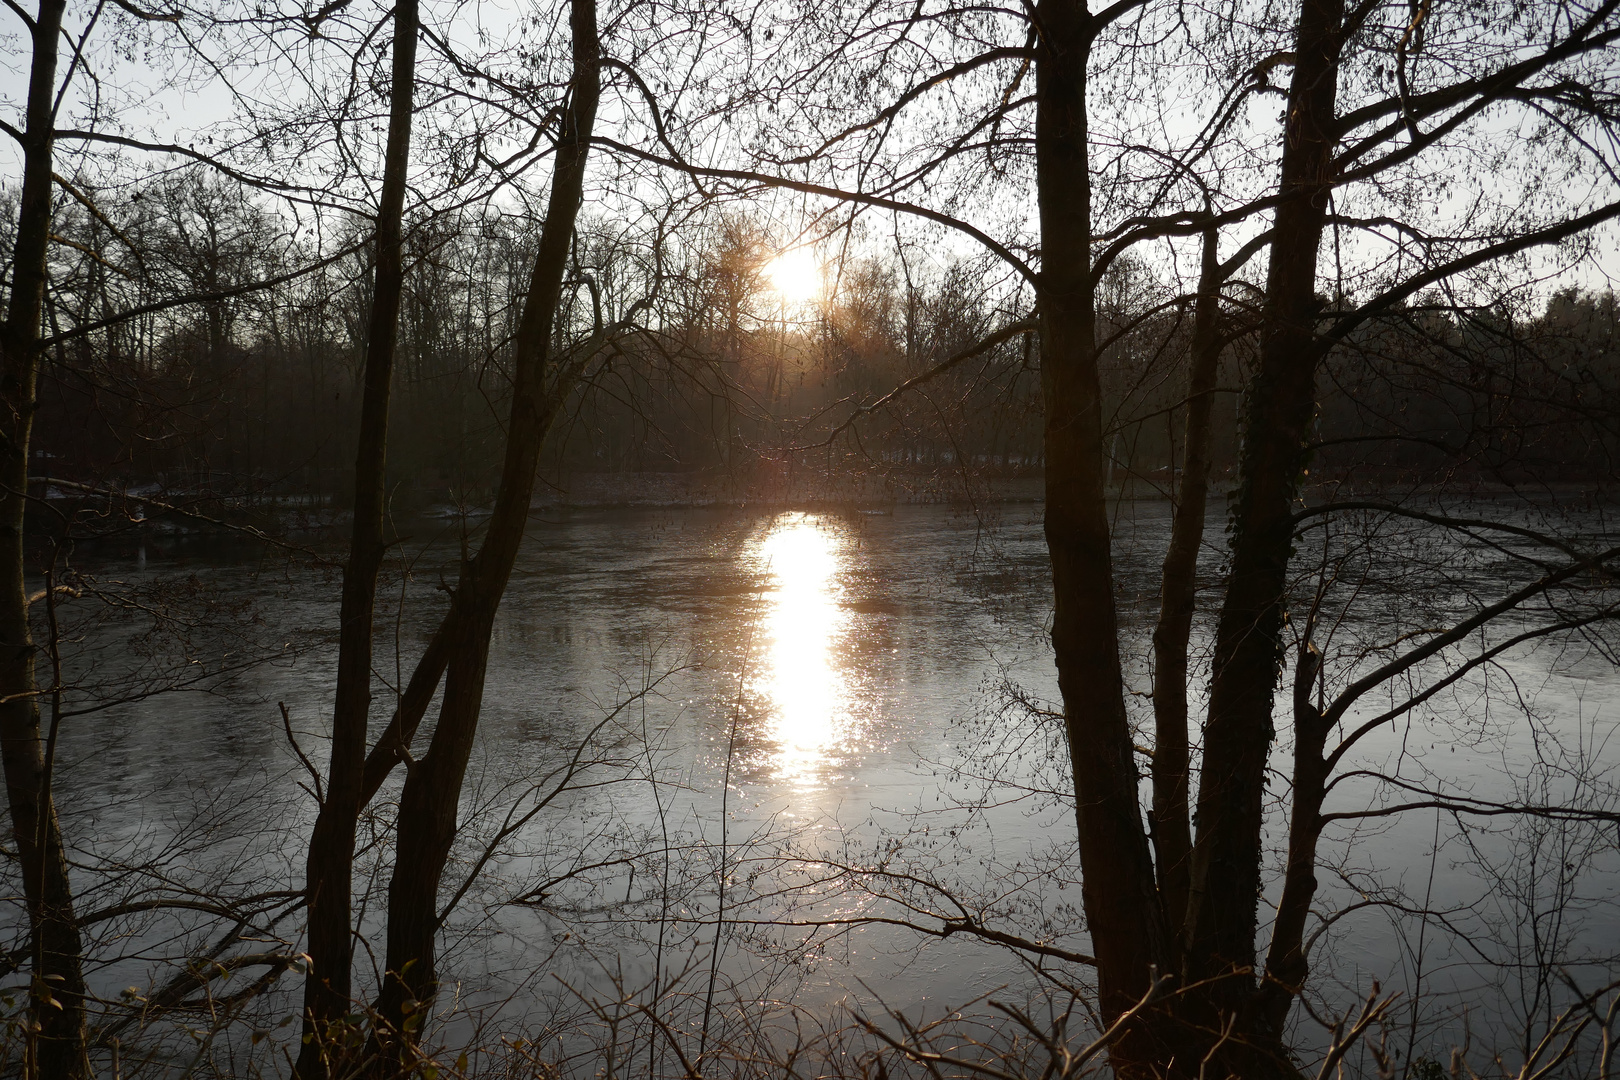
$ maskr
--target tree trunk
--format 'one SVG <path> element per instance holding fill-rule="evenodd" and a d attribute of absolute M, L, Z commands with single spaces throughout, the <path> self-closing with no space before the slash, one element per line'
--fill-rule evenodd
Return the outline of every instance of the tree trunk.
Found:
<path fill-rule="evenodd" d="M 418 18 L 418 0 L 398 0 L 395 7 L 390 121 L 375 237 L 376 271 L 364 365 L 362 406 L 355 475 L 354 518 L 341 602 L 339 654 L 327 788 L 311 837 L 306 867 L 310 972 L 305 981 L 305 1036 L 296 1071 L 303 1077 L 324 1077 L 328 1024 L 351 1011 L 352 925 L 351 888 L 357 822 L 362 806 L 372 679 L 373 621 L 377 577 L 385 551 L 385 484 L 388 411 L 403 281 L 402 224 L 412 122 Z"/>
<path fill-rule="evenodd" d="M 36 409 L 40 331 L 50 226 L 54 119 L 52 103 L 64 0 L 42 0 L 31 30 L 33 52 L 25 121 L 23 181 L 13 255 L 12 293 L 0 340 L 0 576 L 0 752 L 32 939 L 33 977 L 29 1017 L 35 1026 L 37 1074 L 46 1080 L 87 1076 L 82 950 L 59 823 L 50 789 L 40 718 L 25 569 L 25 511 L 31 432 Z"/>
<path fill-rule="evenodd" d="M 1191 974 L 1217 980 L 1212 999 L 1222 1012 L 1238 1013 L 1253 989 L 1265 771 L 1273 735 L 1273 696 L 1281 659 L 1284 593 L 1293 532 L 1291 515 L 1305 461 L 1305 440 L 1315 405 L 1315 372 L 1322 350 L 1314 334 L 1316 262 L 1324 224 L 1330 176 L 1343 0 L 1303 0 L 1282 157 L 1279 205 L 1273 232 L 1258 370 L 1250 388 L 1232 541 L 1233 560 L 1218 626 L 1198 804 L 1198 824 L 1188 916 Z"/>
<path fill-rule="evenodd" d="M 1179 960 L 1190 882 L 1191 833 L 1189 815 L 1188 650 L 1195 600 L 1197 560 L 1202 541 L 1207 503 L 1211 407 L 1221 350 L 1217 232 L 1212 229 L 1204 235 L 1201 270 L 1190 355 L 1181 486 L 1173 514 L 1171 538 L 1162 568 L 1161 610 L 1153 638 L 1155 740 L 1152 764 L 1153 832 L 1159 888 L 1166 921 Z"/>
<path fill-rule="evenodd" d="M 1045 527 L 1054 582 L 1053 640 L 1075 788 L 1085 911 L 1096 955 L 1101 1013 L 1108 1023 L 1137 1003 L 1151 985 L 1153 966 L 1164 964 L 1165 936 L 1137 794 L 1137 776 L 1123 695 L 1104 482 L 1104 456 L 1096 343 L 1095 280 L 1090 267 L 1090 183 L 1087 140 L 1086 66 L 1091 18 L 1082 0 L 1041 0 L 1036 16 L 1042 30 L 1037 61 L 1036 153 L 1042 245 L 1039 297 L 1046 467 Z M 1129 1074 L 1154 1059 L 1144 1029 L 1139 1026 L 1112 1048 L 1116 1069 Z"/>
<path fill-rule="evenodd" d="M 443 677 L 448 657 L 448 635 L 452 629 L 447 618 L 439 627 L 420 656 L 390 721 L 365 760 L 360 805 L 362 809 L 372 800 L 394 768 L 406 759 L 414 735 L 432 700 Z"/>
<path fill-rule="evenodd" d="M 1258 991 L 1258 1020 L 1265 1038 L 1280 1041 L 1289 1010 L 1310 972 L 1303 942 L 1305 925 L 1317 885 L 1314 872 L 1327 774 L 1323 751 L 1330 726 L 1312 701 L 1312 693 L 1321 658 L 1309 641 L 1297 654 L 1294 693 L 1295 757 L 1288 853 L 1283 892 L 1274 923 L 1266 967 L 1266 976 Z"/>
<path fill-rule="evenodd" d="M 436 991 L 435 939 L 439 925 L 438 887 L 454 836 L 461 788 L 479 718 L 492 624 L 524 535 L 542 444 L 561 403 L 573 387 L 572 368 L 552 361 L 550 346 L 577 213 L 600 88 L 599 50 L 594 0 L 571 0 L 573 75 L 555 162 L 549 202 L 515 344 L 515 380 L 501 480 L 484 545 L 464 564 L 451 606 L 435 642 L 443 642 L 446 682 L 438 720 L 427 754 L 410 766 L 400 800 L 396 864 L 389 890 L 386 973 L 377 1005 L 378 1040 L 391 1054 L 405 1058 Z"/>

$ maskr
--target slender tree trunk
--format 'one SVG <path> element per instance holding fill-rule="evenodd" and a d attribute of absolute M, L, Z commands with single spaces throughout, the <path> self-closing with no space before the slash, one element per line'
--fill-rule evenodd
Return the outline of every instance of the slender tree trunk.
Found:
<path fill-rule="evenodd" d="M 491 628 L 525 532 L 542 444 L 560 405 L 573 386 L 569 367 L 552 361 L 551 343 L 600 92 L 599 48 L 594 0 L 571 0 L 573 70 L 569 102 L 557 151 L 546 217 L 515 342 L 515 380 L 501 480 L 484 544 L 476 555 L 464 563 L 449 613 L 434 643 L 443 642 L 446 682 L 438 720 L 426 755 L 410 766 L 400 800 L 396 863 L 389 890 L 386 976 L 376 1007 L 380 1041 L 404 1057 L 437 990 L 435 939 L 439 928 L 438 888 L 454 837 L 461 788 L 480 713 Z"/>
<path fill-rule="evenodd" d="M 365 760 L 360 803 L 362 809 L 374 798 L 391 771 L 405 759 L 416 731 L 430 704 L 444 675 L 449 653 L 449 633 L 454 629 L 446 619 L 436 631 L 418 661 L 389 723 Z"/>
<path fill-rule="evenodd" d="M 1279 1041 L 1289 1010 L 1310 971 L 1303 943 L 1305 925 L 1318 882 L 1314 874 L 1327 772 L 1323 753 L 1329 726 L 1311 699 L 1321 657 L 1309 643 L 1297 654 L 1293 700 L 1294 708 L 1295 760 L 1291 788 L 1292 799 L 1288 854 L 1283 891 L 1273 927 L 1264 980 L 1258 991 L 1259 1006 L 1258 1020 L 1264 1037 Z"/>
<path fill-rule="evenodd" d="M 356 826 L 362 807 L 372 680 L 373 622 L 377 578 L 385 551 L 385 483 L 389 403 L 403 281 L 402 227 L 413 110 L 418 17 L 418 0 L 397 0 L 395 7 L 390 118 L 375 236 L 376 269 L 365 355 L 360 426 L 355 472 L 354 518 L 340 610 L 340 639 L 328 781 L 310 843 L 306 868 L 310 973 L 305 982 L 305 1035 L 296 1071 L 303 1077 L 325 1076 L 328 1024 L 351 1011 L 352 926 L 351 893 Z"/>
<path fill-rule="evenodd" d="M 1110 534 L 1104 494 L 1104 456 L 1096 343 L 1095 282 L 1090 267 L 1090 183 L 1087 140 L 1086 66 L 1091 18 L 1082 0 L 1041 0 L 1036 16 L 1041 28 L 1037 67 L 1036 157 L 1042 242 L 1040 305 L 1045 456 L 1045 526 L 1054 582 L 1053 641 L 1075 787 L 1085 910 L 1096 956 L 1101 1012 L 1109 1022 L 1134 1005 L 1150 987 L 1153 967 L 1165 962 L 1165 936 L 1137 794 L 1137 771 L 1124 701 L 1113 586 Z M 1131 1073 L 1153 1059 L 1140 1028 L 1114 1046 L 1115 1069 Z"/>
<path fill-rule="evenodd" d="M 1282 158 L 1279 205 L 1274 226 L 1258 369 L 1249 392 L 1232 542 L 1233 560 L 1218 626 L 1200 788 L 1189 915 L 1192 974 L 1206 979 L 1242 973 L 1217 985 L 1213 998 L 1222 1012 L 1240 1012 L 1253 987 L 1265 771 L 1273 736 L 1273 698 L 1281 657 L 1284 593 L 1293 532 L 1291 516 L 1304 465 L 1306 433 L 1315 408 L 1315 371 L 1322 351 L 1314 333 L 1316 264 L 1324 224 L 1330 175 L 1343 0 L 1303 0 Z"/>
<path fill-rule="evenodd" d="M 33 980 L 30 997 L 30 1019 L 36 1026 L 38 1075 L 46 1080 L 87 1076 L 82 948 L 58 818 L 51 794 L 40 717 L 25 568 L 25 511 L 31 431 L 36 409 L 40 338 L 50 220 L 54 128 L 53 97 L 64 0 L 42 0 L 31 31 L 33 52 L 25 119 L 23 181 L 13 255 L 13 280 L 6 320 L 0 331 L 0 754 L 32 937 Z"/>
<path fill-rule="evenodd" d="M 1211 406 L 1221 351 L 1217 233 L 1213 228 L 1204 235 L 1201 271 L 1190 354 L 1181 487 L 1174 509 L 1170 543 L 1162 567 L 1161 610 L 1153 638 L 1155 739 L 1152 766 L 1154 840 L 1159 887 L 1166 920 L 1179 958 L 1190 883 L 1191 831 L 1189 813 L 1188 649 L 1195 606 L 1197 560 L 1202 541 L 1207 503 Z"/>

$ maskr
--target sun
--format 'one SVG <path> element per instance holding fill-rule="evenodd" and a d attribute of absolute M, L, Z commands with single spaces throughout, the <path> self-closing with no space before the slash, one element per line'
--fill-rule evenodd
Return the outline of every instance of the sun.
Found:
<path fill-rule="evenodd" d="M 791 303 L 802 303 L 815 297 L 821 290 L 821 277 L 820 268 L 812 251 L 806 247 L 782 252 L 770 261 L 765 268 L 765 273 L 772 286 L 782 299 Z"/>

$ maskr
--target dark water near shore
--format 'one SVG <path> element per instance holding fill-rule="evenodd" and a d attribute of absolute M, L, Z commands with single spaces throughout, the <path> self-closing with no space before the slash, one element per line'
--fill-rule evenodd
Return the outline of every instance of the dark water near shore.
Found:
<path fill-rule="evenodd" d="M 957 935 L 936 939 L 874 918 L 938 927 L 963 913 L 1075 952 L 1087 952 L 1057 729 L 1038 714 L 1057 695 L 1045 632 L 1051 604 L 1038 506 L 1007 505 L 986 515 L 905 505 L 888 514 L 747 513 L 718 510 L 587 510 L 537 516 L 496 627 L 481 731 L 462 814 L 467 833 L 446 880 L 480 871 L 447 925 L 443 970 L 456 986 L 440 1013 L 452 1042 L 482 1022 L 534 1035 L 546 1019 L 640 1003 L 692 1028 L 716 970 L 716 1029 L 746 1025 L 737 1001 L 797 1006 L 827 1016 L 838 1001 L 933 1013 L 1003 985 L 1025 993 L 1038 981 L 1001 949 Z M 248 893 L 297 888 L 311 808 L 277 703 L 318 765 L 335 657 L 337 571 L 232 542 L 159 536 L 79 553 L 81 570 L 205 616 L 198 625 L 84 616 L 66 656 L 77 683 L 64 729 L 59 799 L 86 908 L 104 907 L 144 890 Z M 1525 958 L 1556 953 L 1588 988 L 1619 974 L 1605 955 L 1620 949 L 1620 836 L 1562 828 L 1465 821 L 1430 810 L 1336 825 L 1324 842 L 1319 908 L 1338 915 L 1320 938 L 1321 1010 L 1342 1010 L 1375 979 L 1424 994 L 1420 1048 L 1456 1040 L 1460 1006 L 1504 1030 L 1538 1005 Z M 1620 680 L 1599 651 L 1577 640 L 1516 649 L 1429 703 L 1414 720 L 1373 734 L 1344 763 L 1483 799 L 1611 792 L 1620 766 Z M 1374 568 L 1336 616 L 1333 662 L 1365 663 L 1373 644 L 1423 620 L 1465 612 L 1515 579 L 1489 551 L 1441 549 L 1439 584 L 1420 597 L 1395 570 Z M 457 552 L 456 524 L 419 520 L 385 588 L 392 601 L 380 628 L 379 700 L 407 673 L 441 608 Z M 1147 645 L 1168 511 L 1161 503 L 1120 504 L 1116 544 L 1131 688 L 1149 688 Z M 106 927 L 109 963 L 92 974 L 106 994 L 166 978 L 156 955 L 204 945 L 200 924 L 179 920 Z M 362 929 L 381 954 L 378 912 L 389 870 L 369 848 Z M 1349 778 L 1329 804 L 1341 811 L 1394 801 L 1390 786 Z M 590 732 L 573 788 L 537 805 Z M 297 915 L 266 916 L 257 933 L 296 944 Z M 1214 510 L 1209 531 L 1209 568 L 1219 562 L 1224 509 Z M 1444 915 L 1417 919 L 1371 901 L 1399 899 Z M 148 683 L 190 680 L 185 691 L 141 697 Z M 718 959 L 712 951 L 717 909 L 724 925 Z"/>

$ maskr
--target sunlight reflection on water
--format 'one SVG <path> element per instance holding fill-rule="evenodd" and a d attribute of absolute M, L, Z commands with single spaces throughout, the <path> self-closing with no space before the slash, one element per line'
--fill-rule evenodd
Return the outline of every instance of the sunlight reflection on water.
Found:
<path fill-rule="evenodd" d="M 832 751 L 847 738 L 850 721 L 847 678 L 834 651 L 847 633 L 849 616 L 840 603 L 841 538 L 815 518 L 797 512 L 777 518 L 760 547 L 760 566 L 771 578 L 763 627 L 764 649 L 757 689 L 771 700 L 771 734 L 777 746 L 774 763 L 776 778 L 800 788 L 818 786 Z"/>

